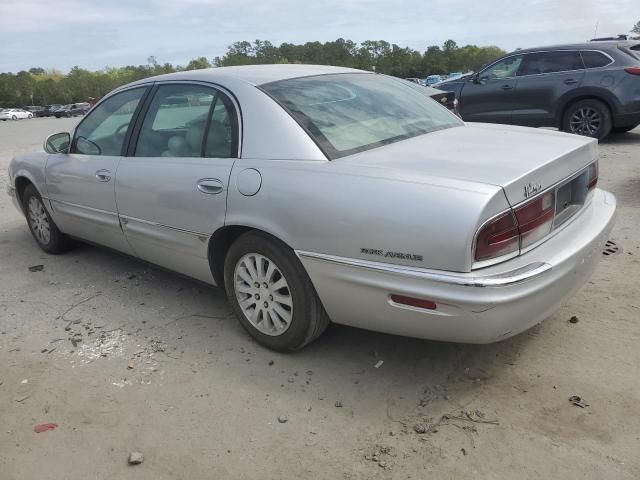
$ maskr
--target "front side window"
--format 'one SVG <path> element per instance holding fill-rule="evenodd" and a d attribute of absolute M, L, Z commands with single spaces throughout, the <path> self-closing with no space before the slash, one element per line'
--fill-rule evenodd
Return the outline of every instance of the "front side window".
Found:
<path fill-rule="evenodd" d="M 580 54 L 576 51 L 552 51 L 548 52 L 540 52 L 527 54 L 522 68 L 518 76 L 554 73 L 569 71 L 580 70 L 584 68 Z"/>
<path fill-rule="evenodd" d="M 265 84 L 260 87 L 289 112 L 307 131 L 329 158 L 333 159 L 374 148 L 438 130 L 463 125 L 457 117 L 431 99 L 417 91 L 405 81 L 381 75 L 363 73 L 322 75 L 290 79 Z"/>
<path fill-rule="evenodd" d="M 141 87 L 115 94 L 99 104 L 90 114 L 85 117 L 76 130 L 71 152 L 80 154 L 108 156 L 120 156 L 127 131 L 134 113 L 147 88 Z"/>
<path fill-rule="evenodd" d="M 601 52 L 597 51 L 582 51 L 581 54 L 585 67 L 586 68 L 597 68 L 606 66 L 611 64 L 612 60 Z"/>
<path fill-rule="evenodd" d="M 232 103 L 215 89 L 198 85 L 170 84 L 159 87 L 151 103 L 141 128 L 135 152 L 136 157 L 201 157 L 204 151 L 205 156 L 226 157 L 234 156 L 233 143 L 235 127 L 232 123 Z"/>
<path fill-rule="evenodd" d="M 521 64 L 523 59 L 523 55 L 515 55 L 503 59 L 497 62 L 479 74 L 479 80 L 486 81 L 496 79 L 502 79 L 515 77 Z"/>

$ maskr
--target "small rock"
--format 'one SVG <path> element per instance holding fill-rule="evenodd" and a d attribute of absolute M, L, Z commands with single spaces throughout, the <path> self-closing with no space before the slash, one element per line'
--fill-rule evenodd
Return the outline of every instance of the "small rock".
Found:
<path fill-rule="evenodd" d="M 272 360 L 271 359 L 268 363 L 269 366 L 273 366 L 274 365 L 274 361 Z"/>
<path fill-rule="evenodd" d="M 284 415 L 280 415 L 278 418 L 278 422 L 283 424 L 287 422 L 288 421 L 288 417 Z"/>
<path fill-rule="evenodd" d="M 44 269 L 44 265 L 40 265 L 42 264 L 38 265 L 29 266 L 28 269 L 31 272 L 36 272 L 41 271 Z"/>
<path fill-rule="evenodd" d="M 334 404 L 335 407 L 338 408 L 342 408 L 343 406 L 342 402 L 340 401 L 336 401 Z"/>
<path fill-rule="evenodd" d="M 579 320 L 577 316 L 572 316 L 569 321 L 570 323 L 575 324 L 579 322 Z"/>
<path fill-rule="evenodd" d="M 21 384 L 26 384 L 28 383 L 28 379 L 23 379 L 21 382 Z"/>
<path fill-rule="evenodd" d="M 384 469 L 387 469 L 388 465 L 386 461 L 380 461 L 378 464 L 378 466 Z"/>
<path fill-rule="evenodd" d="M 413 428 L 415 432 L 419 434 L 423 434 L 427 433 L 427 428 L 425 425 L 421 424 L 415 424 Z"/>
<path fill-rule="evenodd" d="M 144 457 L 142 453 L 138 452 L 131 452 L 128 458 L 128 463 L 131 465 L 137 465 L 143 463 L 144 459 Z"/>
<path fill-rule="evenodd" d="M 129 369 L 133 369 L 134 367 L 133 363 L 129 363 L 127 367 Z"/>

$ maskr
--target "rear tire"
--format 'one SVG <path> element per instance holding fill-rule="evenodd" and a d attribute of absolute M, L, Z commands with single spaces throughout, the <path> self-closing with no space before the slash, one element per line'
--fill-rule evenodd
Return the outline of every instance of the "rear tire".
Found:
<path fill-rule="evenodd" d="M 626 133 L 638 127 L 638 125 L 635 125 L 631 126 L 619 127 L 615 127 L 612 129 L 612 133 Z"/>
<path fill-rule="evenodd" d="M 247 232 L 239 237 L 231 246 L 225 259 L 224 274 L 226 291 L 233 309 L 242 326 L 260 344 L 270 349 L 283 352 L 298 350 L 321 335 L 329 323 L 329 319 L 302 264 L 289 247 L 267 235 L 259 232 Z"/>
<path fill-rule="evenodd" d="M 562 130 L 569 133 L 596 138 L 600 140 L 604 138 L 611 132 L 612 126 L 611 112 L 606 104 L 599 100 L 593 99 L 585 99 L 572 104 L 567 108 L 563 117 Z"/>
<path fill-rule="evenodd" d="M 22 199 L 25 214 L 29 228 L 38 245 L 43 251 L 53 254 L 59 254 L 68 250 L 72 245 L 72 241 L 58 229 L 45 207 L 41 197 L 33 185 L 30 184 L 25 188 Z"/>

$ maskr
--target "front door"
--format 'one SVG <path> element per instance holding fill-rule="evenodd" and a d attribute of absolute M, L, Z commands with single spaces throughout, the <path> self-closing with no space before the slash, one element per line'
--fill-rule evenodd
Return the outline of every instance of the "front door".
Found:
<path fill-rule="evenodd" d="M 503 59 L 493 64 L 465 83 L 461 92 L 459 110 L 464 121 L 510 124 L 512 120 L 512 113 L 516 100 L 517 72 L 522 60 L 522 55 L 514 55 Z"/>
<path fill-rule="evenodd" d="M 214 283 L 208 262 L 208 242 L 213 232 L 224 225 L 228 183 L 231 170 L 238 153 L 238 123 L 234 105 L 225 94 L 209 86 L 195 83 L 166 83 L 157 87 L 144 118 L 133 134 L 137 138 L 128 155 L 122 159 L 117 172 L 116 197 L 120 219 L 127 239 L 140 258 L 207 282 Z"/>
<path fill-rule="evenodd" d="M 103 101 L 89 114 L 84 118 L 75 131 L 69 154 L 61 153 L 49 156 L 46 167 L 46 183 L 56 223 L 64 233 L 129 253 L 130 249 L 125 239 L 118 220 L 115 198 L 115 175 L 132 118 L 146 90 L 146 87 L 138 87 L 114 94 Z"/>

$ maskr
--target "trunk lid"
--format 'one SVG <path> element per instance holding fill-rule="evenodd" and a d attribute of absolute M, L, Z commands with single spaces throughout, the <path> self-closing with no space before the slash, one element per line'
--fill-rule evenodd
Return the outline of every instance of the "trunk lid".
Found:
<path fill-rule="evenodd" d="M 510 204 L 514 206 L 585 168 L 597 158 L 597 140 L 554 131 L 502 125 L 468 123 L 463 126 L 438 131 L 370 150 L 337 160 L 372 168 L 388 168 L 410 180 L 419 174 L 493 185 L 502 187 Z"/>

